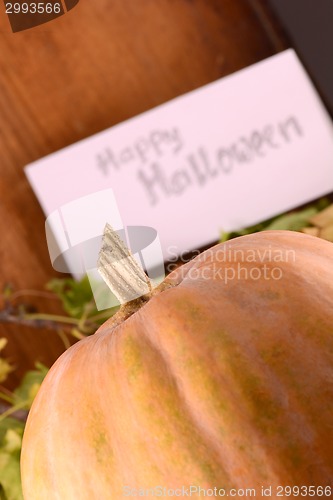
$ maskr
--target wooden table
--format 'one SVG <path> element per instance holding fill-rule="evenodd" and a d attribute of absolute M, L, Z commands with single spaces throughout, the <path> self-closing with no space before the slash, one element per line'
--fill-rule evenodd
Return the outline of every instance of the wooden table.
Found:
<path fill-rule="evenodd" d="M 262 1 L 238 0 L 81 0 L 77 6 L 65 15 L 51 22 L 23 32 L 12 33 L 1 2 L 0 9 L 0 226 L 1 289 L 9 282 L 17 289 L 31 289 L 42 290 L 46 282 L 58 274 L 51 268 L 44 232 L 44 216 L 26 179 L 23 170 L 25 165 L 41 157 L 171 99 L 267 57 L 286 47 L 286 43 Z M 0 326 L 0 337 L 5 336 L 10 340 L 4 354 L 17 365 L 17 371 L 10 377 L 9 386 L 14 386 L 26 369 L 32 367 L 35 359 L 50 365 L 62 351 L 62 343 L 53 332 L 6 324 Z M 56 301 L 44 303 L 38 298 L 29 297 L 29 301 L 49 312 L 59 312 L 60 306 Z"/>

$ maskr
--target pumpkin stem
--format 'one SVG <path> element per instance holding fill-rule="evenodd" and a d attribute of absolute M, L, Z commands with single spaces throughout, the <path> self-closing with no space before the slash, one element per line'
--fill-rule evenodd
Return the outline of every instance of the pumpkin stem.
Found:
<path fill-rule="evenodd" d="M 130 251 L 120 238 L 115 230 L 107 223 L 104 230 L 101 248 L 98 261 L 98 271 L 107 285 L 122 305 L 132 301 L 140 297 L 144 300 L 149 300 L 152 292 L 152 286 L 149 278 L 139 265 Z"/>

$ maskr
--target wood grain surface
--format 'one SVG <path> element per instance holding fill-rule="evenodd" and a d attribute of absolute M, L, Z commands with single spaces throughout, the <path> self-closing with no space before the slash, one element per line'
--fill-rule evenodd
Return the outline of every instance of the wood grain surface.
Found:
<path fill-rule="evenodd" d="M 25 177 L 23 170 L 26 164 L 155 106 L 267 57 L 284 48 L 285 42 L 274 28 L 274 22 L 267 13 L 263 3 L 246 0 L 87 0 L 81 0 L 77 7 L 52 22 L 13 35 L 2 3 L 0 7 L 0 251 L 1 272 L 0 289 L 10 282 L 16 289 L 30 289 L 43 290 L 45 283 L 57 274 L 51 267 L 47 250 L 44 229 L 45 218 Z M 14 386 L 26 369 L 31 367 L 36 359 L 50 365 L 62 351 L 62 343 L 54 333 L 21 326 L 4 324 L 0 326 L 0 336 L 6 336 L 9 340 L 5 353 L 18 367 L 8 384 Z M 27 300 L 44 311 L 59 312 L 61 306 L 55 301 L 42 301 L 34 296 Z"/>

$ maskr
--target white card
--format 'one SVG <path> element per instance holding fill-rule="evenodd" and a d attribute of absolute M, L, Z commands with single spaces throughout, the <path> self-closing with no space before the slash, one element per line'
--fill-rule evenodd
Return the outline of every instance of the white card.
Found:
<path fill-rule="evenodd" d="M 290 49 L 189 93 L 40 160 L 26 167 L 26 174 L 49 220 L 55 234 L 57 250 L 51 249 L 51 258 L 91 238 L 101 236 L 106 221 L 118 229 L 139 226 L 153 228 L 157 233 L 156 252 L 146 247 L 149 265 L 160 264 L 159 243 L 165 260 L 216 241 L 221 231 L 237 230 L 266 219 L 333 191 L 333 129 L 332 122 L 307 74 L 293 50 Z M 75 254 L 66 259 L 72 272 L 77 274 Z M 95 253 L 82 267 L 93 269 Z"/>

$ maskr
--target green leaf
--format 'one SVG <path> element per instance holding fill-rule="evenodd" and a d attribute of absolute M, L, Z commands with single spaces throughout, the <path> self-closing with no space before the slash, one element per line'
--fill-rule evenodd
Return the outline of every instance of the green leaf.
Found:
<path fill-rule="evenodd" d="M 296 212 L 291 213 L 280 216 L 272 221 L 271 223 L 266 226 L 265 230 L 287 230 L 298 231 L 305 227 L 305 226 L 309 225 L 309 219 L 319 211 L 315 207 L 309 207 L 309 208 Z"/>
<path fill-rule="evenodd" d="M 0 494 L 0 498 L 8 500 L 22 500 L 23 498 L 21 485 L 20 466 L 20 457 L 23 431 L 24 429 L 24 424 L 12 418 L 7 418 L 0 423 L 0 485 L 1 489 Z"/>
<path fill-rule="evenodd" d="M 0 383 L 4 382 L 7 378 L 8 374 L 12 372 L 14 369 L 14 367 L 6 360 L 2 358 L 0 358 Z"/>
<path fill-rule="evenodd" d="M 266 230 L 289 230 L 298 231 L 310 225 L 310 218 L 328 206 L 331 202 L 326 198 L 322 198 L 314 203 L 309 205 L 304 208 L 277 216 L 247 228 L 241 229 L 241 230 L 229 233 L 222 232 L 220 236 L 220 241 L 224 242 L 233 238 L 244 235 Z"/>
<path fill-rule="evenodd" d="M 76 281 L 72 278 L 60 279 L 52 279 L 46 286 L 47 289 L 55 293 L 61 300 L 65 311 L 72 317 L 77 318 L 81 318 L 85 311 L 87 304 L 92 303 L 94 299 L 90 284 L 87 275 L 80 281 Z"/>
<path fill-rule="evenodd" d="M 7 378 L 8 374 L 12 372 L 14 368 L 7 360 L 0 357 L 0 383 L 4 382 Z M 2 351 L 6 346 L 8 342 L 6 338 L 0 338 L 0 351 Z"/>
<path fill-rule="evenodd" d="M 0 483 L 3 489 L 5 496 L 6 500 L 23 500 L 22 488 L 21 484 L 20 471 L 20 452 L 11 453 L 4 451 L 0 449 Z"/>
<path fill-rule="evenodd" d="M 40 363 L 36 363 L 36 370 L 32 370 L 27 372 L 23 378 L 21 383 L 19 387 L 14 391 L 14 395 L 15 405 L 20 405 L 22 402 L 27 404 L 23 407 L 29 410 L 35 397 L 41 384 L 45 377 L 48 371 L 47 367 Z"/>
<path fill-rule="evenodd" d="M 47 289 L 56 294 L 61 300 L 64 308 L 68 315 L 81 321 L 84 321 L 93 318 L 94 323 L 98 324 L 102 324 L 107 318 L 111 316 L 119 309 L 118 306 L 103 310 L 103 314 L 97 310 L 90 283 L 87 276 L 80 281 L 76 281 L 70 278 L 60 279 L 53 279 L 46 285 Z M 98 298 L 102 303 L 102 296 Z M 95 329 L 93 329 L 91 333 L 94 333 Z M 79 324 L 79 330 L 82 325 Z M 108 302 L 108 297 L 105 298 Z M 88 334 L 85 329 L 85 334 Z"/>
<path fill-rule="evenodd" d="M 20 457 L 23 433 L 25 425 L 24 423 L 12 417 L 8 416 L 0 420 L 0 499 L 7 500 L 23 500 L 20 471 Z M 49 369 L 40 363 L 36 363 L 36 369 L 28 372 L 24 375 L 20 386 L 13 392 L 15 405 L 10 408 L 15 410 L 15 406 L 28 409 L 30 408 L 42 382 Z"/>
<path fill-rule="evenodd" d="M 1 449 L 4 444 L 4 442 L 5 436 L 8 430 L 12 429 L 17 430 L 22 430 L 23 432 L 24 427 L 24 423 L 11 417 L 8 417 L 1 421 L 0 422 L 0 447 Z"/>

